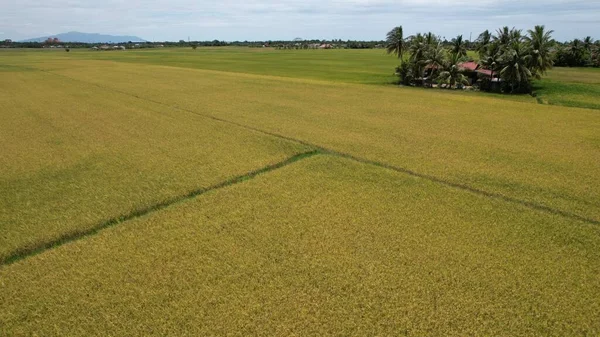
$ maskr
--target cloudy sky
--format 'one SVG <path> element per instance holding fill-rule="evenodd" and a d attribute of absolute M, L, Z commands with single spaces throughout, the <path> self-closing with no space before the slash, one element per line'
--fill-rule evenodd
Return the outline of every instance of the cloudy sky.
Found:
<path fill-rule="evenodd" d="M 387 31 L 397 25 L 403 25 L 406 35 L 422 31 L 430 31 L 448 38 L 461 34 L 468 38 L 472 32 L 474 39 L 481 31 L 506 25 L 521 28 L 529 28 L 537 24 L 544 24 L 555 31 L 554 37 L 563 40 L 590 35 L 600 40 L 600 0 L 444 0 L 212 0 L 0 0 L 0 38 L 17 40 L 73 31 L 119 35 L 136 35 L 148 40 L 158 41 L 187 39 L 188 35 L 193 40 L 254 40 L 306 38 L 331 39 L 379 40 L 384 38 Z"/>

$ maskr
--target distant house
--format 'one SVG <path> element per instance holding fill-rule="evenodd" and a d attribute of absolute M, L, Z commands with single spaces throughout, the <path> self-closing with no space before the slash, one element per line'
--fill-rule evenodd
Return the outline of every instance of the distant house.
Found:
<path fill-rule="evenodd" d="M 103 45 L 98 48 L 101 50 L 110 50 L 111 47 L 107 45 Z"/>
<path fill-rule="evenodd" d="M 458 66 L 461 71 L 467 78 L 469 82 L 469 85 L 472 85 L 478 81 L 478 75 L 477 71 L 480 67 L 481 66 L 477 63 L 472 61 L 467 62 L 459 63 Z"/>
<path fill-rule="evenodd" d="M 321 49 L 331 49 L 332 47 L 332 45 L 330 44 L 322 44 L 318 47 Z"/>
<path fill-rule="evenodd" d="M 487 69 L 479 69 L 478 68 L 477 73 L 485 77 L 490 77 L 490 79 L 493 75 L 492 81 L 499 81 L 500 74 L 499 71 L 493 72 L 492 74 L 492 71 Z"/>

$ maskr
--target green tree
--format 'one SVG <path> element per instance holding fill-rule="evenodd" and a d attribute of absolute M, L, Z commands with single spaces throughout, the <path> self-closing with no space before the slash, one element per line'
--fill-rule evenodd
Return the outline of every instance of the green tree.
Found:
<path fill-rule="evenodd" d="M 461 57 L 457 54 L 452 53 L 447 63 L 444 68 L 446 69 L 441 71 L 438 78 L 438 84 L 444 84 L 448 86 L 448 88 L 458 87 L 464 85 L 468 85 L 468 80 L 466 76 L 462 73 L 462 69 L 460 68 L 460 64 L 462 61 Z"/>
<path fill-rule="evenodd" d="M 423 36 L 425 44 L 429 47 L 433 47 L 437 45 L 439 42 L 439 41 L 438 37 L 431 32 L 429 32 Z"/>
<path fill-rule="evenodd" d="M 387 33 L 386 46 L 386 50 L 388 54 L 393 54 L 397 56 L 397 58 L 401 60 L 406 49 L 406 42 L 403 36 L 403 30 L 402 26 L 397 26 Z"/>
<path fill-rule="evenodd" d="M 545 26 L 536 25 L 533 30 L 528 30 L 528 35 L 524 38 L 531 53 L 529 68 L 534 78 L 540 79 L 542 74 L 545 74 L 547 70 L 552 68 L 553 62 L 550 50 L 552 43 L 551 35 L 554 31 L 552 30 L 545 31 Z"/>
<path fill-rule="evenodd" d="M 594 42 L 593 38 L 591 36 L 587 36 L 583 41 L 583 48 L 589 53 L 591 53 L 592 45 L 593 47 Z"/>
<path fill-rule="evenodd" d="M 411 38 L 409 45 L 408 44 L 409 60 L 412 62 L 422 62 L 425 58 L 426 53 L 427 55 L 428 50 L 428 46 L 425 39 L 424 35 L 419 33 Z"/>
<path fill-rule="evenodd" d="M 399 65 L 401 66 L 396 67 L 396 74 L 400 79 L 400 83 L 404 85 L 411 85 L 414 81 L 414 70 L 411 63 L 409 62 L 403 62 Z"/>
<path fill-rule="evenodd" d="M 456 38 L 452 39 L 451 44 L 452 44 L 451 49 L 451 54 L 456 55 L 459 57 L 464 57 L 467 55 L 467 51 L 465 43 L 462 35 L 458 35 Z"/>
<path fill-rule="evenodd" d="M 497 30 L 495 35 L 493 37 L 494 42 L 496 43 L 502 48 L 510 43 L 511 39 L 511 32 L 507 25 L 502 28 Z"/>
<path fill-rule="evenodd" d="M 485 67 L 483 68 L 490 70 L 492 80 L 494 75 L 500 67 L 502 63 L 502 51 L 499 43 L 490 43 L 488 46 L 483 58 L 480 59 L 480 63 Z"/>
<path fill-rule="evenodd" d="M 531 89 L 523 85 L 529 85 L 532 74 L 528 67 L 531 56 L 524 44 L 514 41 L 507 46 L 502 56 L 502 68 L 500 72 L 501 78 L 511 87 L 511 93 L 515 92 L 515 88 L 519 91 Z"/>
<path fill-rule="evenodd" d="M 438 45 L 430 49 L 427 53 L 424 63 L 430 70 L 429 78 L 432 80 L 436 78 L 436 74 L 438 71 L 443 69 L 446 62 L 446 51 L 440 43 Z"/>
<path fill-rule="evenodd" d="M 584 42 L 578 39 L 574 39 L 570 44 L 567 50 L 571 53 L 573 61 L 572 62 L 573 65 L 580 66 L 584 65 L 585 59 L 585 46 Z"/>
<path fill-rule="evenodd" d="M 594 46 L 594 42 L 593 38 L 590 37 L 592 36 L 587 36 L 583 41 L 583 47 L 585 51 L 587 54 L 587 60 L 590 65 L 592 62 L 592 53 L 593 55 L 592 47 Z"/>
<path fill-rule="evenodd" d="M 489 30 L 485 30 L 485 31 L 481 33 L 477 39 L 477 45 L 476 49 L 481 59 L 482 58 L 483 58 L 487 51 L 489 45 L 490 45 L 492 38 L 492 36 Z"/>

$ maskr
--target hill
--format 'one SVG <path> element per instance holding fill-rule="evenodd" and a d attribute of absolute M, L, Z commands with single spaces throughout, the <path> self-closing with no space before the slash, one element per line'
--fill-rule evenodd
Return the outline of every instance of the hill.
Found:
<path fill-rule="evenodd" d="M 130 41 L 135 42 L 146 42 L 146 40 L 136 36 L 122 36 L 106 35 L 94 33 L 69 32 L 55 35 L 36 38 L 25 40 L 20 42 L 43 42 L 49 38 L 58 38 L 62 42 L 72 42 L 95 43 L 121 43 Z"/>

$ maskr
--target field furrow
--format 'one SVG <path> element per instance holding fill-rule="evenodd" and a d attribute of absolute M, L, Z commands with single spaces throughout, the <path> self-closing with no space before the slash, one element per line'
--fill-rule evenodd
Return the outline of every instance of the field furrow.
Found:
<path fill-rule="evenodd" d="M 74 242 L 0 268 L 0 319 L 5 335 L 32 332 L 42 335 L 180 335 L 393 335 L 399 332 L 411 335 L 594 335 L 600 333 L 600 252 L 600 227 L 477 195 L 379 167 L 329 155 L 316 155 L 244 182 L 219 189 Z"/>
<path fill-rule="evenodd" d="M 282 161 L 291 156 L 310 150 L 306 147 L 223 123 L 193 115 L 182 115 L 174 109 L 81 84 L 50 74 L 33 71 L 29 72 L 5 72 L 0 83 L 0 98 L 2 121 L 0 125 L 0 141 L 2 148 L 0 180 L 2 187 L 0 198 L 0 260 L 4 261 L 52 244 L 67 237 L 79 235 L 102 225 L 169 201 L 253 170 Z"/>
<path fill-rule="evenodd" d="M 108 71 L 51 70 L 77 82 L 94 84 L 152 102 L 223 120 L 380 163 L 434 178 L 441 181 L 568 214 L 595 222 L 600 221 L 600 191 L 593 186 L 600 186 L 600 115 L 593 110 L 545 106 L 478 97 L 451 95 L 429 91 L 339 84 L 208 71 L 194 71 L 168 67 L 140 66 L 101 62 L 93 64 L 99 69 L 113 69 Z M 145 80 L 133 83 L 122 81 L 114 74 L 122 73 Z M 143 85 L 148 81 L 156 86 Z M 79 65 L 85 67 L 88 61 Z"/>

